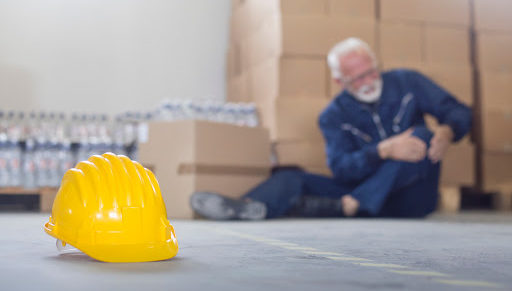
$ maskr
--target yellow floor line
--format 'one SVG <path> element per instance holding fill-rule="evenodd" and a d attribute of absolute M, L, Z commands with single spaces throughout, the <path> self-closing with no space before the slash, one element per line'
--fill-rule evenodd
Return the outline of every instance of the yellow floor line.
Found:
<path fill-rule="evenodd" d="M 293 246 L 284 246 L 284 248 L 289 250 L 304 251 L 313 251 L 317 250 L 317 249 L 309 247 Z"/>
<path fill-rule="evenodd" d="M 408 268 L 408 267 L 400 265 L 395 264 L 391 264 L 375 263 L 354 263 L 363 266 L 373 267 L 390 268 Z"/>
<path fill-rule="evenodd" d="M 398 274 L 407 275 L 421 276 L 444 277 L 448 277 L 451 275 L 444 274 L 439 272 L 431 271 L 422 271 L 404 270 L 387 270 L 390 272 Z"/>
<path fill-rule="evenodd" d="M 283 243 L 288 244 L 288 243 L 273 239 L 257 238 L 252 239 L 258 242 L 267 243 L 271 244 L 269 243 L 281 244 Z"/>
<path fill-rule="evenodd" d="M 267 242 L 269 243 L 265 243 L 267 244 L 275 246 L 284 247 L 286 248 L 291 247 L 299 247 L 299 245 L 292 243 L 283 243 Z"/>
<path fill-rule="evenodd" d="M 313 251 L 305 250 L 304 253 L 313 255 L 328 256 L 345 256 L 344 254 L 340 253 L 333 252 L 319 251 Z"/>
<path fill-rule="evenodd" d="M 476 287 L 498 288 L 502 287 L 501 285 L 489 282 L 483 281 L 463 280 L 438 279 L 434 281 L 436 282 L 451 285 L 459 286 Z"/>
<path fill-rule="evenodd" d="M 340 257 L 330 256 L 326 256 L 326 258 L 337 261 L 373 261 L 371 260 L 362 258 L 354 257 Z"/>

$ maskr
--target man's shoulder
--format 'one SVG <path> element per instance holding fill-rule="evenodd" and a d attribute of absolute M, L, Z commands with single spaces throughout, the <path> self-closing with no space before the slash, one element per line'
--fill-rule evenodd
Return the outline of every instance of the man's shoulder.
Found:
<path fill-rule="evenodd" d="M 396 68 L 388 70 L 387 70 L 382 73 L 383 79 L 386 80 L 409 81 L 412 78 L 423 78 L 424 76 L 422 73 L 414 69 L 406 68 Z"/>
<path fill-rule="evenodd" d="M 341 92 L 340 94 L 331 100 L 325 108 L 320 114 L 319 117 L 319 121 L 321 125 L 329 122 L 332 118 L 339 117 L 340 115 L 341 108 L 339 104 L 340 100 L 343 98 L 344 92 Z"/>

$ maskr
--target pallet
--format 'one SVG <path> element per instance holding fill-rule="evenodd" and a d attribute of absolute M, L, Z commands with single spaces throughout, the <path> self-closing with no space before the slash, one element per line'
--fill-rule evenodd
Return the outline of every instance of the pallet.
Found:
<path fill-rule="evenodd" d="M 440 186 L 439 191 L 439 198 L 438 202 L 437 211 L 444 213 L 456 213 L 460 211 L 461 205 L 461 186 Z"/>
<path fill-rule="evenodd" d="M 18 187 L 9 187 L 5 188 L 0 188 L 0 194 L 9 195 L 39 195 L 39 208 L 41 212 L 51 212 L 54 199 L 57 193 L 58 188 L 50 187 L 45 187 L 33 189 L 25 189 Z"/>
<path fill-rule="evenodd" d="M 498 211 L 508 211 L 506 212 L 512 211 L 512 182 L 508 184 L 503 184 L 496 187 L 498 191 L 494 193 L 493 200 L 493 208 Z"/>

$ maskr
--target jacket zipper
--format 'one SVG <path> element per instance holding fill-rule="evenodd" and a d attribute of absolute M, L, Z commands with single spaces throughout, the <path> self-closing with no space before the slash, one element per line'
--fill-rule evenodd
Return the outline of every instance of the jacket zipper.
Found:
<path fill-rule="evenodd" d="M 387 137 L 387 135 L 382 124 L 380 117 L 376 111 L 375 111 L 373 112 L 372 113 L 372 118 L 378 130 L 381 140 L 386 139 Z"/>
<path fill-rule="evenodd" d="M 413 96 L 411 93 L 407 93 L 403 98 L 401 104 L 401 106 L 397 114 L 393 120 L 393 124 L 392 128 L 395 133 L 401 132 L 400 131 L 400 127 L 399 125 L 402 119 L 405 114 L 405 110 L 410 101 L 412 100 Z"/>

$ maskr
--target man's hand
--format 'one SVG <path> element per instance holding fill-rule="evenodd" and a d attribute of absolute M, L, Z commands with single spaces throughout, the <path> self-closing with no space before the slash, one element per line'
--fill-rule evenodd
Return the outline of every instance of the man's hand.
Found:
<path fill-rule="evenodd" d="M 400 161 L 413 162 L 418 162 L 424 159 L 426 156 L 427 145 L 420 139 L 412 135 L 413 130 L 412 128 L 400 134 L 387 139 L 382 141 L 378 145 L 378 151 L 381 158 L 386 159 L 391 159 Z"/>
<path fill-rule="evenodd" d="M 443 125 L 438 127 L 435 131 L 430 143 L 430 147 L 428 152 L 428 156 L 430 160 L 434 163 L 436 163 L 442 160 L 447 150 L 453 141 L 454 135 L 453 131 L 450 126 Z"/>

